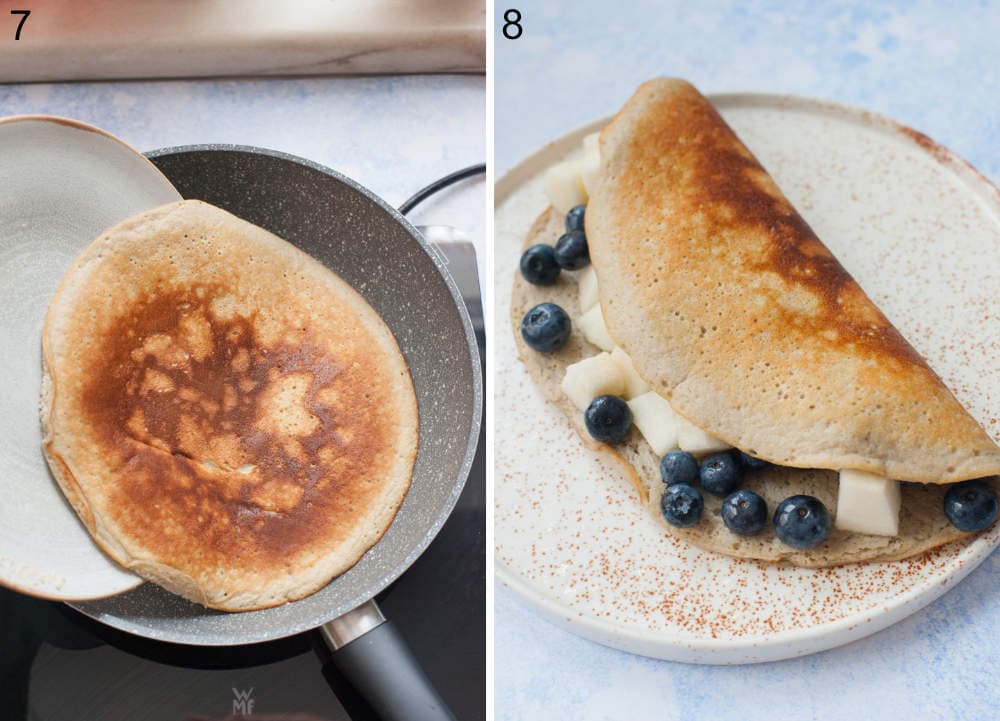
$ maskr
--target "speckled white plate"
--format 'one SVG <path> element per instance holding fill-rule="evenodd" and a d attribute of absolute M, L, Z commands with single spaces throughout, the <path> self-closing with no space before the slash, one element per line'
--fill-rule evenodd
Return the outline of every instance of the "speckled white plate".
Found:
<path fill-rule="evenodd" d="M 0 120 L 0 376 L 0 584 L 28 594 L 59 600 L 79 600 L 105 597 L 136 587 L 142 579 L 118 567 L 95 545 L 51 477 L 41 451 L 39 400 L 41 377 L 41 332 L 49 299 L 73 258 L 105 229 L 134 214 L 181 197 L 165 177 L 137 151 L 99 129 L 75 121 L 45 116 L 20 116 Z"/>
<path fill-rule="evenodd" d="M 586 638 L 634 653 L 684 662 L 727 664 L 767 661 L 809 654 L 861 638 L 897 622 L 943 594 L 982 561 L 998 543 L 1000 527 L 911 561 L 813 570 L 774 567 L 702 552 L 672 538 L 638 502 L 621 469 L 585 448 L 560 412 L 545 402 L 518 361 L 508 320 L 511 283 L 526 230 L 546 205 L 540 177 L 549 164 L 578 152 L 581 137 L 603 126 L 602 120 L 548 145 L 503 176 L 496 188 L 495 274 L 498 330 L 496 337 L 495 545 L 497 578 L 547 618 Z M 711 99 L 838 258 L 995 439 L 1000 439 L 1000 247 L 1000 192 L 969 165 L 924 136 L 871 113 L 819 101 L 776 95 L 724 94 Z"/>

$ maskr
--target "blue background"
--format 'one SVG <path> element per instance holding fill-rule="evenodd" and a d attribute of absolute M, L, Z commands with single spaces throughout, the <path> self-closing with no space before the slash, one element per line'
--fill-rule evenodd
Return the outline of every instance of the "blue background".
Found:
<path fill-rule="evenodd" d="M 959 153 L 995 182 L 1000 180 L 1000 2 L 617 2 L 500 0 L 496 6 L 496 162 L 498 176 L 526 155 L 569 130 L 615 111 L 641 81 L 661 74 L 687 78 L 705 92 L 757 90 L 822 97 L 880 112 L 922 131 Z M 1000 558 L 995 553 L 962 583 L 931 606 L 890 629 L 848 646 L 797 660 L 743 667 L 691 666 L 636 657 L 580 639 L 544 621 L 500 586 L 495 593 L 495 718 L 587 721 L 665 719 L 772 721 L 783 719 L 991 719 L 1000 717 Z M 513 6 L 522 11 L 524 34 L 516 41 L 501 36 L 503 10 Z"/>

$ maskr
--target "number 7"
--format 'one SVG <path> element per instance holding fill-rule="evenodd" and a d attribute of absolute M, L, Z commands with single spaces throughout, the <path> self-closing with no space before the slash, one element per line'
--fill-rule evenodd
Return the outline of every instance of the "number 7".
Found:
<path fill-rule="evenodd" d="M 15 40 L 20 40 L 21 31 L 27 19 L 31 12 L 30 10 L 11 10 L 10 15 L 23 15 L 19 22 L 15 34 Z"/>

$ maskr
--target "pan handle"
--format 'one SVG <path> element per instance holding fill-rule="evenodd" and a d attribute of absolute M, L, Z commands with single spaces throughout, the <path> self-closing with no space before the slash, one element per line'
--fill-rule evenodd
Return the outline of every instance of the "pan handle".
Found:
<path fill-rule="evenodd" d="M 432 685 L 395 626 L 384 617 L 374 600 L 371 600 L 320 627 L 321 634 L 332 652 L 330 661 L 359 693 L 377 712 L 383 721 L 457 721 Z"/>

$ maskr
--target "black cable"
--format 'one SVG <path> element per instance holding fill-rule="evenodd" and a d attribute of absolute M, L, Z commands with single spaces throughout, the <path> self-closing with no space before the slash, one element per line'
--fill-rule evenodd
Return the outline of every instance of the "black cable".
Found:
<path fill-rule="evenodd" d="M 467 178 L 486 173 L 486 164 L 479 164 L 464 168 L 441 178 L 421 189 L 399 206 L 399 212 L 405 216 L 423 201 L 447 187 Z"/>

